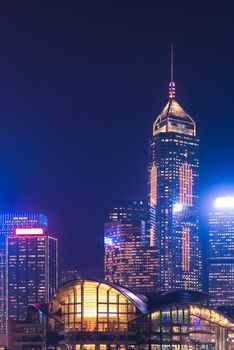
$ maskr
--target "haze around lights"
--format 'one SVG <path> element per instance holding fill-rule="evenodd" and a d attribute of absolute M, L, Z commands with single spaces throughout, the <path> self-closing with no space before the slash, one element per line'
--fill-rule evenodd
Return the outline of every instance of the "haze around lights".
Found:
<path fill-rule="evenodd" d="M 234 210 L 234 197 L 228 196 L 226 197 L 220 197 L 216 198 L 215 203 L 215 207 L 218 208 L 233 208 Z"/>
<path fill-rule="evenodd" d="M 182 211 L 183 209 L 183 205 L 180 203 L 176 203 L 173 207 L 173 211 L 174 213 L 178 213 Z"/>

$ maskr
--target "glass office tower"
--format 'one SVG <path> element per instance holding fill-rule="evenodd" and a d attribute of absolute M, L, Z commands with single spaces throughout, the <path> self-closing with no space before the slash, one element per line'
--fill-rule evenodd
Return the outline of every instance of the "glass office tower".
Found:
<path fill-rule="evenodd" d="M 149 207 L 147 201 L 141 200 L 125 200 L 120 205 L 115 207 L 109 216 L 109 221 L 105 225 L 104 239 L 105 257 L 104 265 L 105 269 L 105 281 L 116 283 L 140 292 L 155 291 L 157 287 L 156 254 L 156 247 L 150 247 L 149 242 Z"/>
<path fill-rule="evenodd" d="M 21 212 L 17 213 L 4 213 L 0 214 L 0 277 L 1 275 L 0 282 L 0 333 L 5 335 L 6 331 L 6 237 L 14 235 L 16 228 L 42 228 L 46 233 L 47 227 L 47 216 L 40 213 L 36 213 L 32 212 L 31 213 L 25 212 Z"/>
<path fill-rule="evenodd" d="M 57 268 L 57 239 L 46 235 L 42 228 L 16 228 L 14 236 L 7 236 L 6 252 L 7 272 L 6 280 L 7 290 L 6 296 L 7 298 L 7 319 L 22 320 L 26 319 L 26 310 L 28 304 L 39 303 L 48 303 L 55 291 L 58 285 L 57 281 L 58 277 Z"/>
<path fill-rule="evenodd" d="M 221 197 L 216 199 L 216 210 L 209 214 L 209 250 L 208 248 L 209 256 L 209 291 L 212 296 L 211 305 L 216 306 L 234 306 L 234 197 Z"/>
<path fill-rule="evenodd" d="M 197 137 L 196 125 L 195 121 L 191 118 L 175 99 L 175 84 L 172 80 L 169 86 L 169 100 L 153 124 L 153 134 L 149 143 L 149 190 L 151 221 L 150 234 L 150 245 L 158 250 L 158 260 L 157 265 L 159 276 L 159 289 L 165 291 L 176 289 L 186 289 L 201 290 L 201 255 L 198 226 L 198 192 L 199 170 L 199 141 Z"/>

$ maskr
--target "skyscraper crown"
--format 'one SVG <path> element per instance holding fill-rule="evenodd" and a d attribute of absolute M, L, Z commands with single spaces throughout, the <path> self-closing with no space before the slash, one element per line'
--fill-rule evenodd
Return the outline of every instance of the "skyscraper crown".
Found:
<path fill-rule="evenodd" d="M 174 65 L 173 60 L 174 62 L 173 51 L 173 45 L 171 45 L 171 79 L 169 85 L 169 100 L 157 118 L 153 125 L 153 135 L 156 135 L 162 132 L 175 132 L 184 134 L 192 136 L 196 136 L 196 124 L 195 122 L 180 105 L 175 99 L 176 91 L 174 79 Z"/>

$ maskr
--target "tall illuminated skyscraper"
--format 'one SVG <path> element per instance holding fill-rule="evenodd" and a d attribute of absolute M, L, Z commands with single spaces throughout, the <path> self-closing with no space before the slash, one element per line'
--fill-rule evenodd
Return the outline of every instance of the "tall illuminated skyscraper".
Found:
<path fill-rule="evenodd" d="M 105 257 L 104 265 L 105 269 L 105 281 L 116 283 L 140 292 L 148 292 L 157 290 L 156 249 L 149 246 L 149 207 L 147 202 L 143 200 L 124 200 L 120 205 L 115 207 L 109 215 L 109 220 L 105 225 L 104 239 Z"/>
<path fill-rule="evenodd" d="M 175 99 L 175 84 L 173 80 L 173 50 L 172 55 L 171 80 L 169 86 L 169 100 L 153 124 L 153 135 L 150 140 L 149 147 L 149 189 L 151 220 L 150 235 L 150 243 L 152 247 L 156 247 L 158 251 L 158 260 L 157 264 L 159 275 L 159 290 L 186 289 L 201 290 L 201 255 L 199 239 L 198 222 L 198 191 L 199 169 L 199 139 L 197 138 L 196 125 L 195 121 L 191 118 Z"/>
<path fill-rule="evenodd" d="M 0 277 L 1 275 L 0 282 L 0 334 L 6 334 L 6 303 L 7 305 L 6 296 L 6 244 L 6 240 L 8 236 L 13 236 L 16 228 L 42 228 L 46 233 L 47 229 L 47 216 L 40 213 L 35 213 L 33 212 L 29 213 L 22 212 L 18 213 L 4 213 L 0 214 Z"/>
<path fill-rule="evenodd" d="M 57 268 L 58 262 L 57 256 L 58 252 L 57 243 L 57 239 L 48 236 L 42 228 L 16 228 L 14 236 L 7 236 L 6 253 L 6 270 L 7 274 L 6 278 L 7 292 L 7 319 L 22 320 L 26 319 L 26 311 L 28 304 L 39 303 L 39 304 L 48 303 L 58 287 L 58 273 Z"/>
<path fill-rule="evenodd" d="M 234 197 L 221 197 L 216 199 L 215 206 L 215 210 L 209 214 L 209 245 L 208 249 L 209 263 L 209 293 L 214 296 L 210 303 L 214 306 L 234 306 Z"/>

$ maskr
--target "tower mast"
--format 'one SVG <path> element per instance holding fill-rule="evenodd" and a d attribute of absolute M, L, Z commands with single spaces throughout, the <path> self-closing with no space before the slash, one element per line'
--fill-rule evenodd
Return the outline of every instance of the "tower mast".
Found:
<path fill-rule="evenodd" d="M 174 51 L 173 44 L 171 44 L 171 68 L 170 66 L 171 70 L 171 77 L 169 85 L 169 97 L 170 99 L 174 99 L 175 97 L 175 91 L 174 74 Z"/>

